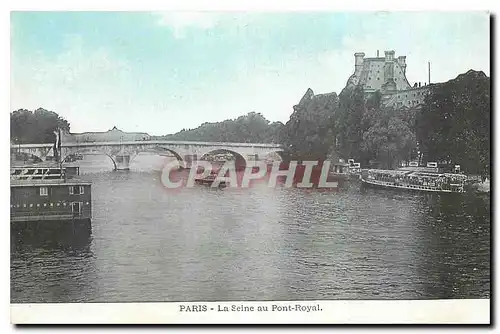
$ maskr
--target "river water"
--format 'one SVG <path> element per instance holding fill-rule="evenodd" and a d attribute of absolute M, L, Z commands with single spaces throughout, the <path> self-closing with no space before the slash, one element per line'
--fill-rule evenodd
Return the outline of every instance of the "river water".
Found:
<path fill-rule="evenodd" d="M 200 186 L 175 192 L 167 191 L 160 181 L 159 169 L 166 158 L 141 154 L 132 163 L 130 172 L 112 172 L 112 162 L 101 156 L 86 156 L 81 165 L 82 177 L 92 181 L 93 217 L 91 227 L 80 233 L 32 231 L 28 233 L 14 229 L 11 234 L 11 302 L 99 302 L 285 300 L 490 298 L 490 195 L 432 195 L 360 188 L 355 186 L 339 192 L 324 192 L 312 190 L 259 187 L 247 189 L 212 189 Z"/>

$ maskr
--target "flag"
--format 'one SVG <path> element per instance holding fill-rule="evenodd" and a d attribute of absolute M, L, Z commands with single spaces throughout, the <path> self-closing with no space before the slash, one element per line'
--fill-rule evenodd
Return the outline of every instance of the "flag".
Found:
<path fill-rule="evenodd" d="M 53 150 L 54 154 L 54 160 L 57 162 L 59 162 L 60 158 L 61 148 L 61 133 L 60 129 L 56 129 L 54 132 L 56 138 L 54 144 Z"/>

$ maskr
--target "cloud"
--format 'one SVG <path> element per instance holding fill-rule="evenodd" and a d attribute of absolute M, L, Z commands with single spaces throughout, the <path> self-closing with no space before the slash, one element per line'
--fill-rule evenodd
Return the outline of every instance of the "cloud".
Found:
<path fill-rule="evenodd" d="M 291 18 L 243 13 L 179 12 L 148 14 L 148 30 L 153 16 L 157 30 L 172 29 L 176 38 L 191 37 L 200 39 L 185 49 L 195 55 L 198 47 L 201 60 L 193 56 L 188 59 L 165 53 L 158 57 L 144 43 L 130 54 L 122 48 L 115 49 L 113 43 L 92 43 L 103 47 L 91 48 L 84 41 L 92 42 L 84 35 L 67 35 L 65 41 L 58 41 L 64 50 L 46 48 L 43 52 L 36 49 L 12 54 L 11 88 L 12 110 L 20 108 L 34 109 L 42 107 L 58 112 L 72 124 L 72 131 L 103 131 L 115 125 L 126 131 L 144 131 L 154 134 L 172 133 L 184 128 L 195 127 L 204 122 L 234 118 L 251 111 L 259 112 L 272 121 L 287 121 L 292 109 L 309 87 L 317 94 L 335 92 L 339 93 L 354 70 L 354 52 L 364 51 L 367 57 L 375 57 L 378 49 L 382 57 L 385 50 L 396 50 L 396 56 L 407 55 L 407 76 L 410 82 L 427 81 L 427 62 L 431 61 L 433 82 L 446 81 L 471 68 L 489 71 L 488 21 L 444 18 L 440 21 L 434 17 L 421 21 L 419 16 L 386 14 L 375 17 L 354 17 L 336 32 L 340 37 L 317 48 L 307 44 L 297 45 L 302 36 L 291 36 L 291 42 L 286 39 Z M 217 48 L 224 56 L 224 62 L 212 62 L 218 53 L 207 51 L 214 39 L 204 42 L 206 37 L 204 31 L 218 29 Z M 264 36 L 277 42 L 268 44 Z M 423 25 L 418 29 L 413 28 L 418 24 Z M 318 38 L 326 38 L 319 33 Z"/>
<path fill-rule="evenodd" d="M 11 110 L 25 108 L 33 110 L 40 107 L 55 111 L 62 115 L 78 128 L 100 128 L 102 121 L 116 117 L 121 105 L 128 102 L 128 95 L 118 93 L 129 87 L 131 82 L 131 72 L 129 64 L 125 61 L 114 56 L 106 48 L 100 48 L 87 52 L 78 36 L 67 37 L 66 49 L 52 58 L 41 52 L 37 52 L 20 57 L 12 56 L 11 85 Z"/>
<path fill-rule="evenodd" d="M 171 28 L 175 38 L 184 38 L 187 30 L 190 29 L 206 30 L 214 27 L 220 22 L 220 15 L 209 12 L 163 12 L 154 14 L 157 18 L 157 23 L 162 26 L 166 26 Z"/>

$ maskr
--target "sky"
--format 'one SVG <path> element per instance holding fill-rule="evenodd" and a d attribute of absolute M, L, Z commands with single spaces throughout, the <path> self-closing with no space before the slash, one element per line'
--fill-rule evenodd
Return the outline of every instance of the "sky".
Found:
<path fill-rule="evenodd" d="M 406 55 L 408 79 L 410 83 L 427 81 L 427 63 L 431 61 L 431 82 L 445 82 L 470 69 L 480 70 L 490 75 L 490 39 L 488 14 L 480 12 L 356 12 L 345 13 L 323 12 L 11 12 L 11 111 L 23 108 L 33 110 L 42 107 L 56 112 L 71 123 L 71 132 L 106 131 L 115 126 L 124 131 L 137 131 L 160 135 L 196 127 L 203 123 L 233 119 L 252 111 L 262 113 L 268 120 L 286 122 L 301 97 L 309 87 L 317 94 L 341 91 L 354 69 L 354 52 L 365 52 L 367 58 L 376 56 L 378 49 L 383 56 L 385 50 L 395 50 L 395 56 Z"/>

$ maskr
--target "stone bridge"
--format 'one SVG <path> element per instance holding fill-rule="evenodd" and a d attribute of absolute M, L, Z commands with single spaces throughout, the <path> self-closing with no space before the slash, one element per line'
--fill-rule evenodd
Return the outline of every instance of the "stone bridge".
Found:
<path fill-rule="evenodd" d="M 280 154 L 284 151 L 282 145 L 272 144 L 241 143 L 205 142 L 181 141 L 150 140 L 141 140 L 137 141 L 117 141 L 95 142 L 85 142 L 75 143 L 63 142 L 61 148 L 61 157 L 62 161 L 75 154 L 105 154 L 112 160 L 115 170 L 124 170 L 129 169 L 130 162 L 141 152 L 147 152 L 160 154 L 169 152 L 176 157 L 181 168 L 190 168 L 192 163 L 198 160 L 204 160 L 209 154 L 228 153 L 234 155 L 236 164 L 247 164 L 248 161 L 255 160 L 263 160 L 271 154 L 276 153 Z M 11 152 L 25 153 L 36 157 L 43 161 L 49 157 L 53 156 L 53 144 L 11 144 Z"/>

